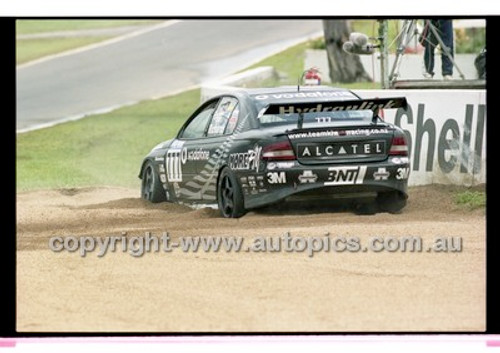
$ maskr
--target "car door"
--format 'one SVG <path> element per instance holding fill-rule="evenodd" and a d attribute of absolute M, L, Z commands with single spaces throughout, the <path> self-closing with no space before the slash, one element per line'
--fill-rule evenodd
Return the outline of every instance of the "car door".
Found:
<path fill-rule="evenodd" d="M 205 137 L 207 129 L 217 105 L 219 99 L 215 99 L 205 103 L 190 117 L 185 125 L 179 133 L 177 138 L 172 142 L 166 153 L 165 162 L 165 167 L 167 175 L 167 179 L 173 190 L 177 198 L 181 200 L 192 201 L 201 200 L 201 194 L 199 189 L 191 187 L 194 178 L 197 174 L 197 158 L 199 158 L 199 154 L 193 152 L 199 150 L 198 146 Z"/>
<path fill-rule="evenodd" d="M 188 152 L 187 159 L 192 160 L 197 173 L 190 184 L 191 188 L 199 188 L 202 200 L 209 202 L 216 200 L 216 184 L 219 170 L 225 154 L 232 143 L 230 138 L 237 124 L 239 115 L 239 102 L 235 97 L 229 96 L 225 96 L 220 99 L 216 109 L 208 126 L 205 138 L 198 140 L 196 148 Z"/>

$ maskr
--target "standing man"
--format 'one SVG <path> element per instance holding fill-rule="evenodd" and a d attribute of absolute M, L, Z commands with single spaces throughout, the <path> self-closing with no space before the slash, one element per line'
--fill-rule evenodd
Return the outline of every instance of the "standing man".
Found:
<path fill-rule="evenodd" d="M 437 38 L 431 30 L 430 25 L 434 26 L 442 40 L 443 44 L 447 47 L 449 55 L 452 57 L 454 56 L 454 49 L 453 44 L 454 40 L 453 33 L 453 25 L 451 19 L 440 19 L 438 20 L 425 20 L 424 30 L 420 39 L 421 43 L 425 48 L 424 58 L 425 70 L 424 77 L 429 78 L 433 78 L 434 74 L 434 52 L 436 47 L 439 43 Z M 445 48 L 441 48 L 442 74 L 444 80 L 448 80 L 452 79 L 453 71 L 453 64 L 446 52 Z"/>

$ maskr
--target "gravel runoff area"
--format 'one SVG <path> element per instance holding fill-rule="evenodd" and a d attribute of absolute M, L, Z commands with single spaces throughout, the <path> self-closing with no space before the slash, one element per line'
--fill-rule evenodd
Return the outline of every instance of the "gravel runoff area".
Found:
<path fill-rule="evenodd" d="M 166 203 L 152 205 L 138 199 L 138 190 L 106 187 L 23 192 L 17 195 L 17 330 L 23 332 L 36 331 L 231 332 L 280 331 L 300 332 L 315 331 L 480 331 L 485 329 L 485 265 L 485 210 L 466 210 L 454 205 L 451 186 L 411 187 L 409 203 L 401 214 L 357 215 L 347 210 L 286 210 L 282 213 L 269 209 L 251 212 L 241 219 L 221 219 L 213 209 L 194 209 Z M 149 253 L 137 258 L 123 251 L 111 252 L 100 258 L 95 252 L 82 257 L 77 253 L 49 251 L 48 240 L 55 236 L 82 236 L 143 235 L 147 230 L 157 235 L 166 230 L 174 240 L 182 236 L 240 236 L 250 239 L 257 236 L 278 237 L 286 232 L 299 236 L 358 236 L 363 241 L 372 236 L 418 236 L 429 242 L 436 237 L 463 237 L 463 251 L 456 253 L 360 252 L 318 253 L 311 257 L 304 253 L 282 252 L 268 253 L 184 252 L 180 251 Z"/>

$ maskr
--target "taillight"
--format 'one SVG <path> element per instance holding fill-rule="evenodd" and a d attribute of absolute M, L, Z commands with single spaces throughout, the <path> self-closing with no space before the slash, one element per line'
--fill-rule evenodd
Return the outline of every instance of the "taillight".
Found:
<path fill-rule="evenodd" d="M 295 160 L 296 158 L 293 150 L 291 145 L 289 141 L 283 141 L 281 142 L 277 142 L 264 147 L 262 154 L 262 160 Z"/>
<path fill-rule="evenodd" d="M 395 131 L 394 136 L 392 140 L 391 147 L 389 151 L 389 155 L 396 156 L 408 156 L 408 147 L 405 135 L 397 131 Z"/>

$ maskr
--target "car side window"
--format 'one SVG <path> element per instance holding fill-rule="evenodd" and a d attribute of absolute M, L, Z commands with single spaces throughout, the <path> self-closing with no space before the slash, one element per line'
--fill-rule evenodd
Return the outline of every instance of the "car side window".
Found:
<path fill-rule="evenodd" d="M 232 134 L 237 124 L 239 115 L 239 105 L 237 104 L 232 112 L 227 124 L 226 127 L 224 134 Z"/>
<path fill-rule="evenodd" d="M 185 127 L 181 137 L 187 139 L 200 138 L 204 137 L 205 131 L 208 123 L 216 107 L 217 100 L 213 102 L 206 107 L 193 118 L 189 124 Z"/>
<path fill-rule="evenodd" d="M 238 116 L 238 100 L 233 97 L 225 97 L 221 99 L 221 100 L 214 114 L 211 122 L 209 126 L 207 136 L 217 136 L 225 134 L 232 133 L 236 124 Z M 227 129 L 230 121 L 232 126 Z"/>

